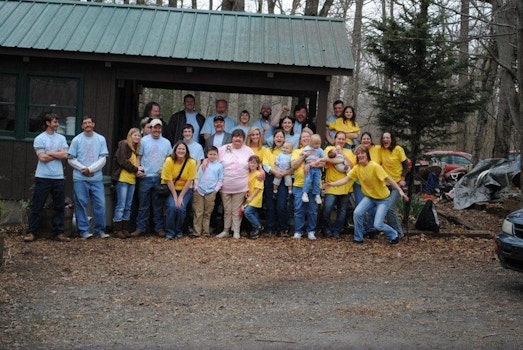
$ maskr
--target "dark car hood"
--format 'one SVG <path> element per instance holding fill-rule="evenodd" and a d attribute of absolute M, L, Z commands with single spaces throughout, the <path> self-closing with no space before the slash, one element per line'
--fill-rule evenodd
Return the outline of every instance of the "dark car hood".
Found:
<path fill-rule="evenodd" d="M 523 209 L 520 209 L 509 214 L 506 218 L 508 220 L 513 223 L 522 224 L 523 224 Z"/>

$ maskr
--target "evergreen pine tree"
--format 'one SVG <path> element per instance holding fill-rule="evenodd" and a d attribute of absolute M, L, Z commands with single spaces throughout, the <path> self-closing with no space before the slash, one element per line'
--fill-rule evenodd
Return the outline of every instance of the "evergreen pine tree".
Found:
<path fill-rule="evenodd" d="M 466 116 L 482 107 L 477 99 L 478 95 L 472 78 L 463 86 L 458 86 L 457 79 L 459 73 L 467 69 L 467 62 L 458 62 L 457 44 L 449 41 L 446 37 L 441 24 L 441 18 L 437 16 L 432 0 L 407 0 L 398 6 L 401 10 L 396 12 L 397 18 L 390 18 L 384 21 L 374 21 L 372 26 L 373 30 L 368 36 L 368 50 L 379 60 L 374 70 L 390 79 L 388 86 L 369 86 L 368 90 L 375 99 L 375 105 L 379 111 L 376 117 L 379 127 L 393 132 L 403 141 L 411 159 L 417 159 L 422 149 L 428 149 L 451 142 L 450 137 L 452 124 L 462 122 Z"/>

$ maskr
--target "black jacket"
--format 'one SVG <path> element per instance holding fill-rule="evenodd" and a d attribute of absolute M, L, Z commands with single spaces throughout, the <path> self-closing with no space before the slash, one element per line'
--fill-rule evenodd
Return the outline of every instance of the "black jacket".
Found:
<path fill-rule="evenodd" d="M 170 141 L 172 146 L 178 141 L 183 139 L 183 127 L 187 124 L 187 120 L 185 110 L 181 110 L 181 111 L 174 113 L 171 117 L 167 126 L 164 130 L 163 135 L 166 138 Z M 205 121 L 205 117 L 199 113 L 197 113 L 196 118 L 198 123 L 201 130 Z M 198 141 L 203 147 L 205 145 L 205 141 L 202 135 L 194 135 L 193 139 Z"/>

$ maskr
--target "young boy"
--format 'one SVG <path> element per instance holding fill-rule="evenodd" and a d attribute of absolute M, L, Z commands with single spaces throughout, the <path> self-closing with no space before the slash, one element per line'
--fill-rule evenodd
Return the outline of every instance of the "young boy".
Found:
<path fill-rule="evenodd" d="M 193 222 L 193 233 L 192 237 L 200 237 L 202 234 L 208 236 L 210 233 L 210 222 L 211 216 L 215 203 L 216 196 L 222 185 L 224 176 L 223 173 L 223 165 L 218 162 L 218 149 L 214 146 L 210 146 L 207 152 L 208 163 L 203 171 L 201 166 L 198 171 L 198 177 L 194 181 L 193 208 L 194 213 Z"/>
<path fill-rule="evenodd" d="M 263 228 L 260 223 L 258 213 L 258 209 L 262 207 L 264 183 L 259 180 L 260 173 L 259 168 L 261 162 L 259 157 L 255 155 L 249 157 L 248 161 L 249 171 L 249 191 L 247 192 L 244 207 L 244 215 L 251 224 L 253 228 L 250 234 L 250 239 L 257 239 Z"/>
<path fill-rule="evenodd" d="M 321 188 L 321 174 L 322 168 L 318 167 L 311 167 L 306 174 L 303 186 L 302 202 L 308 203 L 309 201 L 308 192 L 312 184 L 312 194 L 315 195 L 315 201 L 318 205 L 322 203 L 320 194 Z M 305 160 L 305 164 L 309 164 L 319 159 L 325 158 L 325 154 L 321 146 L 321 137 L 317 134 L 313 134 L 311 138 L 309 146 L 304 147 L 302 154 L 307 154 Z"/>
<path fill-rule="evenodd" d="M 275 167 L 277 171 L 285 172 L 291 169 L 291 159 L 293 148 L 293 144 L 290 142 L 285 142 L 281 148 L 281 153 L 276 157 L 275 162 Z M 291 195 L 292 193 L 292 175 L 286 175 L 283 177 L 285 185 L 288 189 L 288 194 Z M 278 191 L 278 188 L 281 183 L 282 178 L 274 177 L 273 184 L 273 193 L 275 197 Z"/>

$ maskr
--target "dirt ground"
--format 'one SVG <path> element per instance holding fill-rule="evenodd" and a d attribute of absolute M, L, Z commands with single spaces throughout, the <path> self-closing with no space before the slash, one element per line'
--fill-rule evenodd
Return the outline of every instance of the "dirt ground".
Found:
<path fill-rule="evenodd" d="M 507 208 L 493 205 L 457 212 L 447 203 L 438 203 L 438 209 L 446 210 L 478 226 L 476 232 L 442 218 L 442 230 L 439 236 L 414 232 L 395 246 L 388 245 L 383 237 L 355 246 L 349 234 L 340 240 L 319 238 L 315 241 L 262 237 L 256 241 L 210 238 L 169 241 L 151 236 L 125 240 L 110 239 L 74 240 L 68 244 L 42 240 L 27 244 L 15 233 L 6 240 L 8 251 L 4 256 L 5 265 L 0 269 L 0 349 L 150 349 L 154 348 L 217 349 L 517 349 L 523 348 L 523 275 L 501 268 L 493 252 L 492 236 L 498 232 Z"/>

